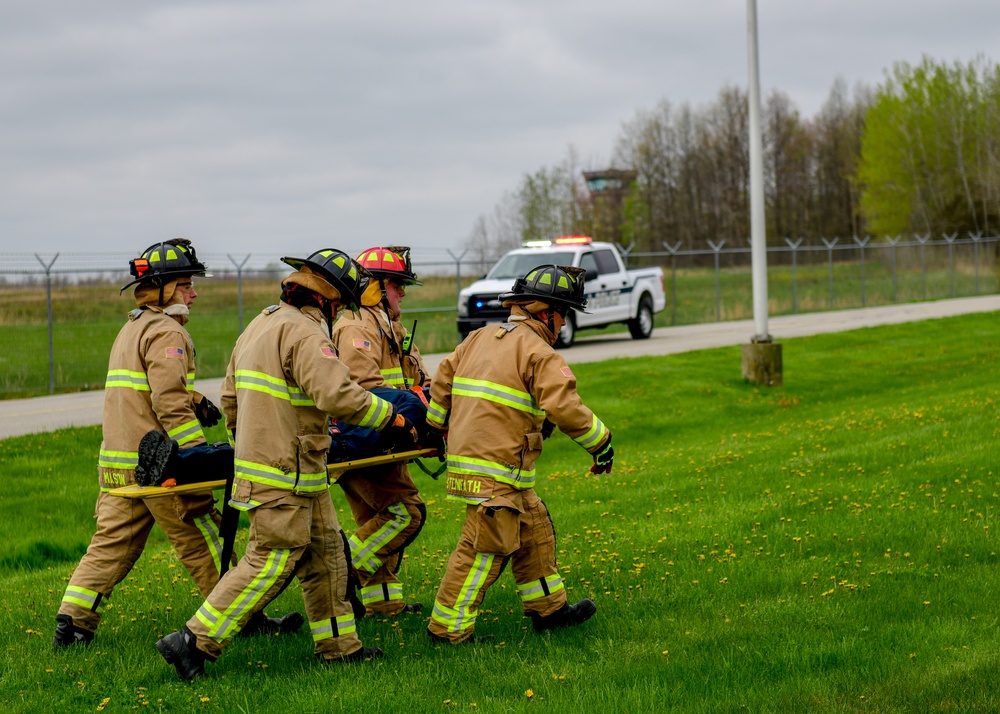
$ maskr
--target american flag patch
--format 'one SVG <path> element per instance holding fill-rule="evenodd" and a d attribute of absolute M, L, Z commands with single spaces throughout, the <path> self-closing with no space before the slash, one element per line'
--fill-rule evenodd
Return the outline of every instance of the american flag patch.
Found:
<path fill-rule="evenodd" d="M 573 378 L 574 376 L 572 372 L 569 367 L 565 367 L 561 369 L 561 371 L 567 378 Z"/>
<path fill-rule="evenodd" d="M 367 340 L 359 338 L 355 338 L 353 341 L 353 346 L 360 349 L 371 350 L 371 343 Z"/>
<path fill-rule="evenodd" d="M 325 356 L 331 358 L 336 358 L 337 355 L 334 349 L 329 347 L 321 347 L 321 353 Z"/>
<path fill-rule="evenodd" d="M 183 358 L 184 354 L 183 348 L 175 347 L 166 347 L 165 354 L 166 358 Z"/>

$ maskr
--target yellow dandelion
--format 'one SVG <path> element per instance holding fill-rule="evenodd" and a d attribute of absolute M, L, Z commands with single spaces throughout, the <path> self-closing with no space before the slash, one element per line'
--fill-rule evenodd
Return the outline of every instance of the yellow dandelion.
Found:
<path fill-rule="evenodd" d="M 532 690 L 531 689 L 527 689 L 525 693 L 526 697 L 530 698 L 534 696 L 534 694 Z"/>

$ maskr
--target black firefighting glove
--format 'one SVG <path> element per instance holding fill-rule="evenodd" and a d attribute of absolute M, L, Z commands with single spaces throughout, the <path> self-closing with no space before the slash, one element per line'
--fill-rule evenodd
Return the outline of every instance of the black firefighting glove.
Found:
<path fill-rule="evenodd" d="M 438 451 L 438 460 L 442 462 L 446 460 L 446 449 L 445 432 L 438 429 L 427 424 L 425 427 L 425 433 L 422 442 L 422 447 L 434 449 Z"/>
<path fill-rule="evenodd" d="M 211 427 L 216 425 L 222 417 L 222 414 L 218 407 L 211 402 L 206 396 L 200 394 L 201 400 L 195 403 L 194 410 L 198 420 L 203 427 Z"/>
<path fill-rule="evenodd" d="M 599 451 L 593 454 L 594 463 L 589 471 L 594 474 L 603 474 L 612 472 L 614 454 L 614 450 L 611 445 L 611 437 L 607 441 Z"/>
<path fill-rule="evenodd" d="M 419 443 L 419 434 L 412 422 L 394 408 L 392 416 L 389 421 L 387 426 L 382 429 L 382 446 L 395 453 L 415 450 Z"/>
<path fill-rule="evenodd" d="M 541 429 L 541 433 L 544 440 L 549 438 L 553 433 L 556 427 L 555 423 L 546 418 L 543 423 Z"/>

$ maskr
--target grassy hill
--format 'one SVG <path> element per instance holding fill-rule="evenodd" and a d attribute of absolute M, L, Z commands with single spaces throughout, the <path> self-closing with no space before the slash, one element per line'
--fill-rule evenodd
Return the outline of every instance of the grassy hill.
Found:
<path fill-rule="evenodd" d="M 489 646 L 435 647 L 427 640 L 425 615 L 359 622 L 360 637 L 387 650 L 379 663 L 326 668 L 313 662 L 309 634 L 236 642 L 193 686 L 180 683 L 152 646 L 158 637 L 181 626 L 201 602 L 185 572 L 158 536 L 112 599 L 93 646 L 77 651 L 52 653 L 53 618 L 69 575 L 92 534 L 98 427 L 0 441 L 6 493 L 0 502 L 3 588 L 0 598 L 0 707 L 9 712 L 142 710 L 227 712 L 414 711 L 690 712 L 993 711 L 1000 709 L 996 680 L 1000 657 L 996 604 L 1000 581 L 995 522 L 1000 504 L 1000 388 L 995 377 L 1000 338 L 995 315 L 984 314 L 784 341 L 785 387 L 757 389 L 741 381 L 739 347 L 575 366 L 583 397 L 615 432 L 615 472 L 599 478 L 588 474 L 589 457 L 561 434 L 549 440 L 539 463 L 539 493 L 550 507 L 557 531 L 560 569 L 573 599 L 592 596 L 599 608 L 594 619 L 576 629 L 538 636 L 524 617 L 508 572 L 487 595 L 476 631 L 498 636 Z M 400 570 L 408 596 L 430 604 L 461 523 L 461 508 L 444 500 L 443 483 L 414 472 L 428 505 L 428 523 Z M 297 584 L 268 609 L 274 613 L 303 608 Z M 350 530 L 349 513 L 335 487 L 339 515 Z"/>

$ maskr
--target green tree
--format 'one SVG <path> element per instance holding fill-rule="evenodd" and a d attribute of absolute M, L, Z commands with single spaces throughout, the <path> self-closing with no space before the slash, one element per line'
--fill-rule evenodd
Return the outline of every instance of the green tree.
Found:
<path fill-rule="evenodd" d="M 997 180 L 1000 171 L 997 134 L 1000 130 L 1000 75 L 995 65 L 981 57 L 966 65 L 937 63 L 926 56 L 917 67 L 899 62 L 876 91 L 873 102 L 866 115 L 858 177 L 864 188 L 861 203 L 868 224 L 873 232 L 891 234 L 914 232 L 944 233 L 995 230 L 1000 214 Z"/>

